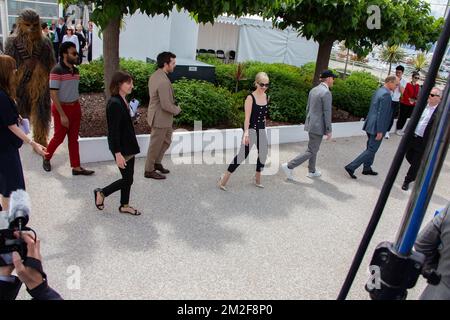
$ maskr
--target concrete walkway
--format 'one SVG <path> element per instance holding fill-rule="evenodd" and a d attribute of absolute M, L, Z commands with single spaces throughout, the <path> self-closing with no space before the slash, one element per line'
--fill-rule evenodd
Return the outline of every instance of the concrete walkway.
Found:
<path fill-rule="evenodd" d="M 113 162 L 96 163 L 86 167 L 97 171 L 94 177 L 71 177 L 66 146 L 58 150 L 52 162 L 53 172 L 47 173 L 42 170 L 41 161 L 26 145 L 21 149 L 28 192 L 32 199 L 33 210 L 30 224 L 37 232 L 42 241 L 41 247 L 49 283 L 67 299 L 335 299 L 343 282 L 368 222 L 399 141 L 399 136 L 383 141 L 373 168 L 381 173 L 378 177 L 359 176 L 357 181 L 349 179 L 343 167 L 363 150 L 367 139 L 361 137 L 340 139 L 323 143 L 318 160 L 318 167 L 324 176 L 316 181 L 306 178 L 307 166 L 303 165 L 294 171 L 300 183 L 285 182 L 283 172 L 263 177 L 264 189 L 259 189 L 252 185 L 254 165 L 243 165 L 230 180 L 228 193 L 216 188 L 217 178 L 227 165 L 174 165 L 168 156 L 163 163 L 172 171 L 165 182 L 143 179 L 144 159 L 137 159 L 135 181 L 132 190 L 132 202 L 144 212 L 143 216 L 135 217 L 118 213 L 119 193 L 108 197 L 105 212 L 98 211 L 93 204 L 93 188 L 106 186 L 118 178 L 118 171 Z M 407 168 L 404 164 L 393 190 L 382 219 L 349 298 L 368 299 L 363 287 L 368 275 L 366 269 L 375 246 L 382 241 L 394 241 L 410 192 L 402 192 L 400 186 Z M 450 162 L 448 158 L 443 168 L 425 220 L 430 221 L 435 209 L 443 207 L 450 198 Z M 306 143 L 280 145 L 280 164 L 304 151 Z M 426 283 L 422 279 L 409 298 L 417 298 Z M 30 299 L 23 288 L 19 298 Z M 76 276 L 80 271 L 80 286 L 78 290 Z"/>

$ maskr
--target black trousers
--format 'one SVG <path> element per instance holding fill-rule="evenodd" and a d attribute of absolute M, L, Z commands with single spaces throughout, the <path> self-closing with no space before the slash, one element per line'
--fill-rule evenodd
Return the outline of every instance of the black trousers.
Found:
<path fill-rule="evenodd" d="M 229 165 L 228 170 L 232 174 L 239 166 L 248 156 L 251 148 L 256 144 L 258 152 L 258 157 L 257 161 L 256 172 L 261 172 L 264 166 L 267 157 L 268 151 L 268 142 L 266 133 L 265 129 L 249 129 L 249 144 L 247 145 L 241 144 L 240 151 L 235 157 L 232 163 Z"/>
<path fill-rule="evenodd" d="M 400 110 L 398 120 L 396 126 L 398 131 L 399 130 L 403 129 L 404 126 L 407 120 L 407 119 L 411 117 L 414 106 L 409 106 L 402 104 L 400 104 Z"/>
<path fill-rule="evenodd" d="M 104 188 L 103 189 L 103 193 L 105 197 L 107 197 L 115 192 L 119 190 L 121 191 L 121 197 L 120 201 L 121 205 L 125 205 L 129 204 L 129 200 L 130 196 L 131 186 L 133 183 L 134 170 L 135 160 L 135 156 L 128 161 L 127 160 L 125 169 L 119 169 L 122 176 L 122 179 L 116 181 Z"/>
<path fill-rule="evenodd" d="M 53 42 L 53 47 L 55 56 L 57 63 L 59 60 L 59 51 L 60 43 L 58 42 Z"/>
<path fill-rule="evenodd" d="M 400 103 L 398 102 L 392 101 L 391 104 L 392 112 L 392 116 L 390 124 L 387 132 L 390 132 L 391 130 L 393 125 L 394 119 L 398 117 L 399 111 L 399 107 Z"/>
<path fill-rule="evenodd" d="M 409 168 L 405 178 L 405 182 L 408 183 L 415 181 L 418 171 L 420 167 L 424 152 L 425 146 L 426 141 L 422 137 L 418 136 L 414 136 L 411 141 L 406 153 L 406 158 L 410 165 L 410 168 Z"/>

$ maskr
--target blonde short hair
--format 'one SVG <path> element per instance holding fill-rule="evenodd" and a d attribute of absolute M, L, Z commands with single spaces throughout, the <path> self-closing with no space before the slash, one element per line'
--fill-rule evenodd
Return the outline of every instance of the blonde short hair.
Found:
<path fill-rule="evenodd" d="M 263 83 L 265 79 L 268 83 L 269 79 L 269 78 L 267 74 L 268 73 L 263 72 L 260 72 L 256 74 L 255 79 L 254 85 L 257 86 L 258 83 Z"/>

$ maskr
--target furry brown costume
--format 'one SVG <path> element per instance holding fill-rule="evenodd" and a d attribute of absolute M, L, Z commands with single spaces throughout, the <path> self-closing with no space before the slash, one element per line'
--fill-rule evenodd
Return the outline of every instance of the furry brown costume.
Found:
<path fill-rule="evenodd" d="M 33 137 L 36 142 L 47 147 L 47 140 L 51 118 L 49 83 L 49 73 L 56 62 L 53 50 L 52 45 L 48 39 L 42 35 L 39 16 L 34 10 L 26 9 L 22 11 L 17 20 L 17 30 L 15 34 L 8 38 L 5 48 L 5 54 L 12 56 L 16 61 L 18 70 L 17 75 L 17 81 L 16 100 L 20 116 L 29 118 L 33 129 Z"/>

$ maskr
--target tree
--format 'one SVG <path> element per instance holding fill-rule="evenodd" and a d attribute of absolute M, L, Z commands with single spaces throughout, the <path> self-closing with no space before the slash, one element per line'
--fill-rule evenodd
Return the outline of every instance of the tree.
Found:
<path fill-rule="evenodd" d="M 412 62 L 415 69 L 415 71 L 419 72 L 423 71 L 424 68 L 428 66 L 429 62 L 427 58 L 426 53 L 422 52 L 419 53 L 418 52 L 415 58 L 414 58 Z"/>
<path fill-rule="evenodd" d="M 97 0 L 95 1 L 83 0 L 84 3 L 93 3 L 95 8 L 92 14 L 91 19 L 99 28 L 103 35 L 103 51 L 104 65 L 105 87 L 106 95 L 109 96 L 108 84 L 112 76 L 113 72 L 117 70 L 119 66 L 119 47 L 120 21 L 127 15 L 132 15 L 138 11 L 149 16 L 153 16 L 162 14 L 168 16 L 175 6 L 179 10 L 186 9 L 196 21 L 204 23 L 209 22 L 213 23 L 215 18 L 220 15 L 225 13 L 237 16 L 248 14 L 261 14 L 265 10 L 275 5 L 279 6 L 286 1 L 276 0 L 232 0 L 228 1 L 220 0 L 172 0 L 168 1 L 154 0 Z M 73 3 L 79 1 L 69 0 L 58 0 L 65 4 Z"/>
<path fill-rule="evenodd" d="M 332 46 L 335 41 L 345 41 L 347 47 L 360 56 L 365 56 L 371 51 L 373 46 L 382 44 L 386 42 L 390 44 L 412 44 L 418 49 L 427 49 L 438 37 L 443 25 L 443 18 L 436 19 L 430 15 L 430 5 L 422 0 L 296 0 L 288 3 L 284 3 L 273 6 L 266 11 L 265 17 L 276 17 L 274 24 L 282 29 L 292 27 L 297 30 L 300 35 L 318 42 L 319 44 L 314 81 L 317 85 L 320 72 L 328 67 Z"/>
<path fill-rule="evenodd" d="M 406 55 L 403 49 L 398 45 L 387 45 L 385 46 L 384 46 L 381 52 L 380 58 L 389 64 L 389 68 L 388 75 L 392 74 L 391 73 L 392 64 L 394 63 L 398 63 L 403 60 L 406 56 Z"/>

